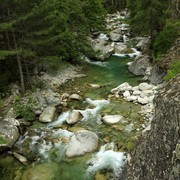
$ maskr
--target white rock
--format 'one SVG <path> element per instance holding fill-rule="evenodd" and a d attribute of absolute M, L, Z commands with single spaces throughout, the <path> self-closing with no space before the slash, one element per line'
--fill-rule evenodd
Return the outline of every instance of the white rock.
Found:
<path fill-rule="evenodd" d="M 66 120 L 67 123 L 70 124 L 74 124 L 82 119 L 83 116 L 82 115 L 79 111 L 73 110 L 69 115 Z"/>
<path fill-rule="evenodd" d="M 138 90 L 134 90 L 133 93 L 133 95 L 140 95 L 141 93 L 142 92 Z"/>
<path fill-rule="evenodd" d="M 152 130 L 151 129 L 151 124 L 150 124 L 141 132 L 145 133 L 144 132 Z"/>
<path fill-rule="evenodd" d="M 139 90 L 139 86 L 134 86 L 133 88 L 132 86 L 132 91 L 134 91 Z"/>
<path fill-rule="evenodd" d="M 132 86 L 128 85 L 130 84 L 126 82 L 122 84 L 115 88 L 111 90 L 111 93 L 120 92 L 121 91 L 122 92 L 128 90 L 132 90 Z"/>
<path fill-rule="evenodd" d="M 98 147 L 98 136 L 93 132 L 85 130 L 80 130 L 82 131 L 79 131 L 72 136 L 67 146 L 67 148 L 65 154 L 68 157 L 72 157 L 81 156 L 85 154 L 86 153 L 95 151 Z"/>
<path fill-rule="evenodd" d="M 101 87 L 100 85 L 96 84 L 89 84 L 89 86 L 96 89 L 97 87 L 97 89 Z"/>
<path fill-rule="evenodd" d="M 147 95 L 148 97 L 153 95 L 153 90 L 144 90 L 142 91 L 146 97 Z"/>
<path fill-rule="evenodd" d="M 125 91 L 123 94 L 124 97 L 129 97 L 131 95 L 129 91 Z"/>
<path fill-rule="evenodd" d="M 81 100 L 82 99 L 80 95 L 76 94 L 72 94 L 69 98 L 75 100 Z"/>
<path fill-rule="evenodd" d="M 56 108 L 54 107 L 48 106 L 50 107 L 45 108 L 41 115 L 40 115 L 39 120 L 40 122 L 49 123 L 47 122 L 52 122 L 55 114 Z"/>
<path fill-rule="evenodd" d="M 115 47 L 115 53 L 121 54 L 122 52 L 123 54 L 126 49 L 127 47 L 128 46 L 123 43 L 117 43 Z"/>
<path fill-rule="evenodd" d="M 69 98 L 70 95 L 67 93 L 63 93 L 61 97 L 62 100 Z"/>
<path fill-rule="evenodd" d="M 140 97 L 142 98 L 146 97 L 146 96 L 142 90 L 140 93 Z"/>
<path fill-rule="evenodd" d="M 136 101 L 138 97 L 136 96 L 132 96 L 134 95 L 127 97 L 126 100 L 129 101 Z"/>
<path fill-rule="evenodd" d="M 104 123 L 111 124 L 115 124 L 121 122 L 125 122 L 123 117 L 119 115 L 107 115 L 102 118 L 102 119 Z"/>
<path fill-rule="evenodd" d="M 140 104 L 144 104 L 143 105 L 148 103 L 149 102 L 149 98 L 147 97 L 143 97 L 145 98 L 138 97 L 138 101 Z"/>
<path fill-rule="evenodd" d="M 142 83 L 140 84 L 139 85 L 139 89 L 142 90 L 149 90 L 153 88 L 153 85 L 151 85 L 147 83 Z"/>

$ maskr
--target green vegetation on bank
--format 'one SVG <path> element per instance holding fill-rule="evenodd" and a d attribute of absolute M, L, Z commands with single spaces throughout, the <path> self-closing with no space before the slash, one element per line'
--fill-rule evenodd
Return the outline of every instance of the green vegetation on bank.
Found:
<path fill-rule="evenodd" d="M 170 69 L 168 70 L 167 75 L 163 78 L 166 80 L 172 79 L 174 77 L 178 74 L 180 73 L 180 59 L 176 61 L 170 65 Z"/>
<path fill-rule="evenodd" d="M 129 10 L 130 14 L 130 23 L 132 30 L 133 31 L 135 35 L 149 35 L 151 38 L 151 44 L 152 52 L 155 58 L 156 58 L 163 54 L 167 52 L 168 49 L 172 46 L 174 42 L 180 34 L 180 24 L 179 20 L 180 16 L 180 12 L 177 8 L 178 2 L 177 0 L 173 1 L 172 0 L 168 1 L 158 0 L 148 0 L 144 1 L 138 0 L 127 0 L 127 6 Z"/>

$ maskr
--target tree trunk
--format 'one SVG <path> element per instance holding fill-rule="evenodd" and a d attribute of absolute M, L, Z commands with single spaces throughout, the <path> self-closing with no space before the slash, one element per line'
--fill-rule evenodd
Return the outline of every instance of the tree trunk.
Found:
<path fill-rule="evenodd" d="M 15 49 L 17 52 L 16 56 L 18 65 L 19 72 L 20 78 L 21 90 L 23 94 L 25 91 L 24 77 L 22 67 L 21 61 L 20 57 L 18 53 L 18 48 L 16 40 L 14 31 L 12 30 L 11 29 L 13 40 L 13 41 Z M 8 15 L 10 19 L 10 12 L 8 8 Z"/>

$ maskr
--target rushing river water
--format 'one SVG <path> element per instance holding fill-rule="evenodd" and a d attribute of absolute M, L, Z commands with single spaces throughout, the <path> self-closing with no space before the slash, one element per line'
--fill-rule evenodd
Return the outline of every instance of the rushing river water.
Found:
<path fill-rule="evenodd" d="M 122 168 L 125 163 L 125 152 L 131 151 L 135 139 L 138 133 L 135 129 L 140 129 L 143 119 L 138 113 L 141 106 L 126 102 L 122 99 L 111 98 L 111 100 L 107 99 L 111 89 L 124 82 L 128 82 L 132 85 L 136 85 L 141 79 L 141 77 L 137 77 L 129 73 L 127 69 L 127 63 L 131 59 L 113 56 L 105 62 L 96 62 L 90 61 L 84 64 L 84 68 L 83 70 L 86 77 L 74 79 L 69 81 L 63 85 L 60 94 L 65 93 L 78 93 L 83 97 L 83 101 L 68 102 L 68 106 L 55 122 L 45 125 L 37 123 L 30 127 L 28 131 L 15 145 L 15 150 L 27 157 L 29 161 L 29 165 L 26 166 L 22 165 L 11 156 L 6 155 L 0 158 L 0 165 L 1 175 L 0 179 L 32 180 L 49 180 L 53 179 L 62 180 L 90 180 L 94 179 L 94 175 L 103 174 L 104 178 L 108 179 L 112 179 L 121 175 Z M 99 151 L 82 156 L 70 159 L 65 157 L 64 153 L 67 146 L 68 140 L 77 130 L 85 129 L 95 132 L 98 136 L 100 140 L 99 145 Z M 72 126 L 67 125 L 64 121 L 71 109 L 79 110 L 83 115 L 83 119 L 79 122 Z M 124 122 L 114 125 L 107 125 L 102 122 L 100 117 L 107 114 L 114 115 L 121 115 L 126 118 Z M 97 84 L 101 86 L 101 88 L 95 89 L 88 84 Z"/>

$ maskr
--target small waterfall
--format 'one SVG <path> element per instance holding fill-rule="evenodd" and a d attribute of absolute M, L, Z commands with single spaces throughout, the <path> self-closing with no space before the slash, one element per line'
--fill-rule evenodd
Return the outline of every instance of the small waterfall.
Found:
<path fill-rule="evenodd" d="M 120 172 L 121 174 L 122 169 L 126 162 L 125 152 L 116 152 L 112 149 L 114 149 L 114 144 L 112 143 L 108 144 L 105 144 L 105 145 L 101 147 L 100 151 L 94 155 L 94 157 L 87 162 L 90 165 L 87 170 L 87 177 L 92 177 L 98 170 L 107 169 L 113 170 L 115 176 L 118 176 Z"/>
<path fill-rule="evenodd" d="M 123 54 L 119 54 L 117 53 L 113 54 L 114 56 L 123 57 L 128 57 L 133 58 L 140 55 L 141 53 L 141 52 L 134 48 L 132 48 L 130 49 L 134 52 L 133 53 Z"/>
<path fill-rule="evenodd" d="M 108 64 L 108 62 L 97 61 L 93 61 L 86 57 L 82 58 L 84 59 L 84 61 L 90 64 L 97 65 L 97 66 L 106 67 Z"/>
<path fill-rule="evenodd" d="M 92 100 L 89 98 L 87 98 L 86 101 L 88 103 L 95 106 L 96 107 L 92 109 L 80 110 L 78 111 L 83 115 L 83 119 L 82 120 L 86 121 L 91 118 L 94 117 L 95 117 L 96 120 L 98 120 L 98 114 L 99 112 L 102 108 L 103 107 L 109 104 L 110 102 L 107 100 Z"/>

